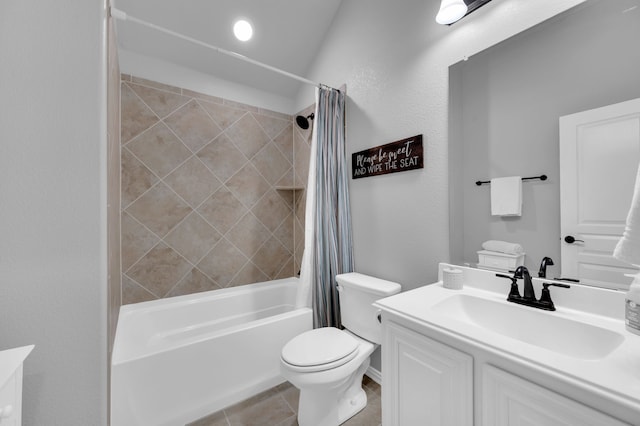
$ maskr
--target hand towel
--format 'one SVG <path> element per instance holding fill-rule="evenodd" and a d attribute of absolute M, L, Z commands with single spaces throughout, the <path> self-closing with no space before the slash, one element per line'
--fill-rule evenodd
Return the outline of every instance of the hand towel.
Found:
<path fill-rule="evenodd" d="M 491 179 L 491 214 L 495 216 L 521 216 L 522 210 L 522 178 L 519 176 L 507 177 Z"/>
<path fill-rule="evenodd" d="M 516 243 L 511 243 L 503 241 L 493 240 L 487 240 L 482 245 L 483 250 L 498 252 L 515 255 L 524 254 L 524 249 L 520 244 Z"/>
<path fill-rule="evenodd" d="M 623 234 L 616 246 L 613 253 L 613 257 L 621 261 L 640 266 L 640 167 L 639 167 L 636 178 L 633 196 L 629 212 L 627 216 L 625 229 Z"/>

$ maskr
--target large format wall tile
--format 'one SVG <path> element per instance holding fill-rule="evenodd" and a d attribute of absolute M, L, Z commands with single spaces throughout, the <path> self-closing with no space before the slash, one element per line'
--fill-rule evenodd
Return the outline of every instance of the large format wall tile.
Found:
<path fill-rule="evenodd" d="M 225 239 L 223 239 L 198 263 L 197 267 L 220 286 L 225 287 L 229 284 L 234 277 L 246 263 L 248 259 L 243 255 L 241 251 Z"/>
<path fill-rule="evenodd" d="M 221 233 L 226 234 L 244 214 L 248 211 L 243 205 L 226 187 L 222 187 L 204 202 L 197 210 L 205 219 Z"/>
<path fill-rule="evenodd" d="M 152 187 L 158 180 L 156 176 L 126 148 L 121 149 L 121 208 L 125 208 Z"/>
<path fill-rule="evenodd" d="M 271 235 L 271 233 L 254 214 L 249 212 L 241 218 L 229 232 L 227 236 L 230 242 L 243 252 L 247 257 L 252 258 L 258 250 L 266 241 Z"/>
<path fill-rule="evenodd" d="M 247 114 L 235 123 L 227 130 L 227 134 L 240 150 L 247 158 L 251 158 L 270 141 L 269 137 L 260 126 L 252 114 Z"/>
<path fill-rule="evenodd" d="M 294 275 L 296 260 L 295 251 L 300 242 L 296 235 L 298 224 L 295 201 L 298 191 L 276 189 L 278 185 L 291 187 L 296 179 L 293 117 L 135 77 L 122 80 L 122 170 L 122 214 L 123 304 L 131 303 L 277 279 Z"/>
<path fill-rule="evenodd" d="M 190 98 L 182 95 L 162 90 L 157 90 L 141 85 L 132 85 L 129 86 L 159 118 L 164 118 L 177 109 L 188 102 Z"/>
<path fill-rule="evenodd" d="M 182 256 L 195 265 L 223 236 L 204 220 L 201 216 L 194 212 L 192 213 L 170 232 L 164 240 Z"/>
<path fill-rule="evenodd" d="M 256 204 L 265 194 L 271 187 L 267 181 L 263 178 L 253 165 L 248 163 L 227 181 L 226 185 L 233 193 L 246 207 L 250 208 Z"/>
<path fill-rule="evenodd" d="M 123 83 L 121 93 L 121 143 L 126 143 L 133 137 L 137 135 L 157 122 L 158 118 L 149 107 L 145 105 L 143 101 L 134 93 L 128 85 Z"/>
<path fill-rule="evenodd" d="M 181 163 L 191 156 L 191 152 L 174 134 L 164 123 L 160 122 L 138 136 L 129 142 L 125 147 L 133 154 L 155 174 L 160 178 L 164 177 Z"/>
<path fill-rule="evenodd" d="M 126 209 L 125 211 L 131 215 L 157 235 L 163 238 L 170 231 L 193 210 L 164 183 L 160 182 L 143 195 Z"/>
<path fill-rule="evenodd" d="M 139 260 L 153 247 L 161 240 L 158 237 L 130 215 L 123 211 L 121 217 L 122 267 L 125 271 Z"/>
<path fill-rule="evenodd" d="M 291 164 L 287 158 L 281 154 L 279 150 L 274 143 L 270 143 L 258 152 L 252 160 L 252 163 L 261 174 L 271 185 L 275 185 L 285 174 L 291 167 Z"/>
<path fill-rule="evenodd" d="M 255 114 L 254 116 L 263 129 L 272 140 L 277 136 L 291 123 L 291 119 L 286 119 L 278 118 L 267 115 Z"/>
<path fill-rule="evenodd" d="M 193 100 L 170 115 L 165 120 L 168 125 L 184 143 L 194 152 L 196 152 L 220 134 L 221 130 L 218 125 L 214 123 L 197 101 Z"/>
<path fill-rule="evenodd" d="M 225 131 L 230 126 L 240 119 L 243 115 L 248 114 L 246 110 L 239 109 L 216 103 L 206 102 L 202 101 L 200 104 L 209 114 L 212 119 Z"/>
<path fill-rule="evenodd" d="M 206 291 L 214 290 L 222 288 L 203 273 L 196 268 L 193 268 L 167 295 L 166 297 L 170 297 L 183 295 Z"/>
<path fill-rule="evenodd" d="M 129 277 L 159 297 L 164 297 L 185 275 L 191 268 L 190 264 L 174 250 L 161 242 L 151 250 L 126 273 Z"/>
<path fill-rule="evenodd" d="M 165 181 L 171 188 L 193 208 L 198 206 L 218 189 L 222 184 L 197 157 L 193 156 L 180 166 L 167 177 Z"/>
<path fill-rule="evenodd" d="M 221 181 L 225 182 L 246 164 L 248 160 L 244 155 L 233 143 L 226 134 L 222 134 L 217 138 L 200 150 L 196 155 Z"/>
<path fill-rule="evenodd" d="M 293 127 L 290 123 L 280 134 L 273 139 L 273 141 L 283 155 L 285 155 L 288 160 L 292 165 L 294 161 L 293 138 Z"/>

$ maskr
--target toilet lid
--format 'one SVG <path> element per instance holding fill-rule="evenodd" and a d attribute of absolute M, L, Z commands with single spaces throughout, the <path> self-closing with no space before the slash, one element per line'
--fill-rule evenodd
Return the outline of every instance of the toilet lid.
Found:
<path fill-rule="evenodd" d="M 353 358 L 348 355 L 355 353 L 358 347 L 358 342 L 350 335 L 337 328 L 331 327 L 324 327 L 305 332 L 297 336 L 288 342 L 282 349 L 282 359 L 289 364 L 294 366 L 303 367 L 321 366 L 326 364 L 341 365 L 338 361 L 344 359 L 344 363 Z"/>

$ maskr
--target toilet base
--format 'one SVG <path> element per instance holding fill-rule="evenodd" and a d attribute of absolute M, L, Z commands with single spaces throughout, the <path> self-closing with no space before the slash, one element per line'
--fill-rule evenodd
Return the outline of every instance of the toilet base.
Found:
<path fill-rule="evenodd" d="M 370 363 L 368 356 L 366 361 L 345 381 L 330 389 L 301 389 L 298 414 L 298 426 L 337 426 L 345 422 L 365 408 L 367 404 L 367 397 L 365 392 L 362 388 L 362 382 L 363 376 Z"/>

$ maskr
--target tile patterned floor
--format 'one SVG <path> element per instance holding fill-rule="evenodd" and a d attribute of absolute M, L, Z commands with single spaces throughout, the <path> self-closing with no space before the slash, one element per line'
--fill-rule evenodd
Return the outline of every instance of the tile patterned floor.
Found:
<path fill-rule="evenodd" d="M 286 382 L 240 403 L 191 423 L 187 426 L 298 426 L 297 415 L 299 392 L 291 383 Z M 367 394 L 368 402 L 366 408 L 346 422 L 342 426 L 381 426 L 381 389 L 379 385 L 368 377 L 364 375 L 363 387 Z"/>

